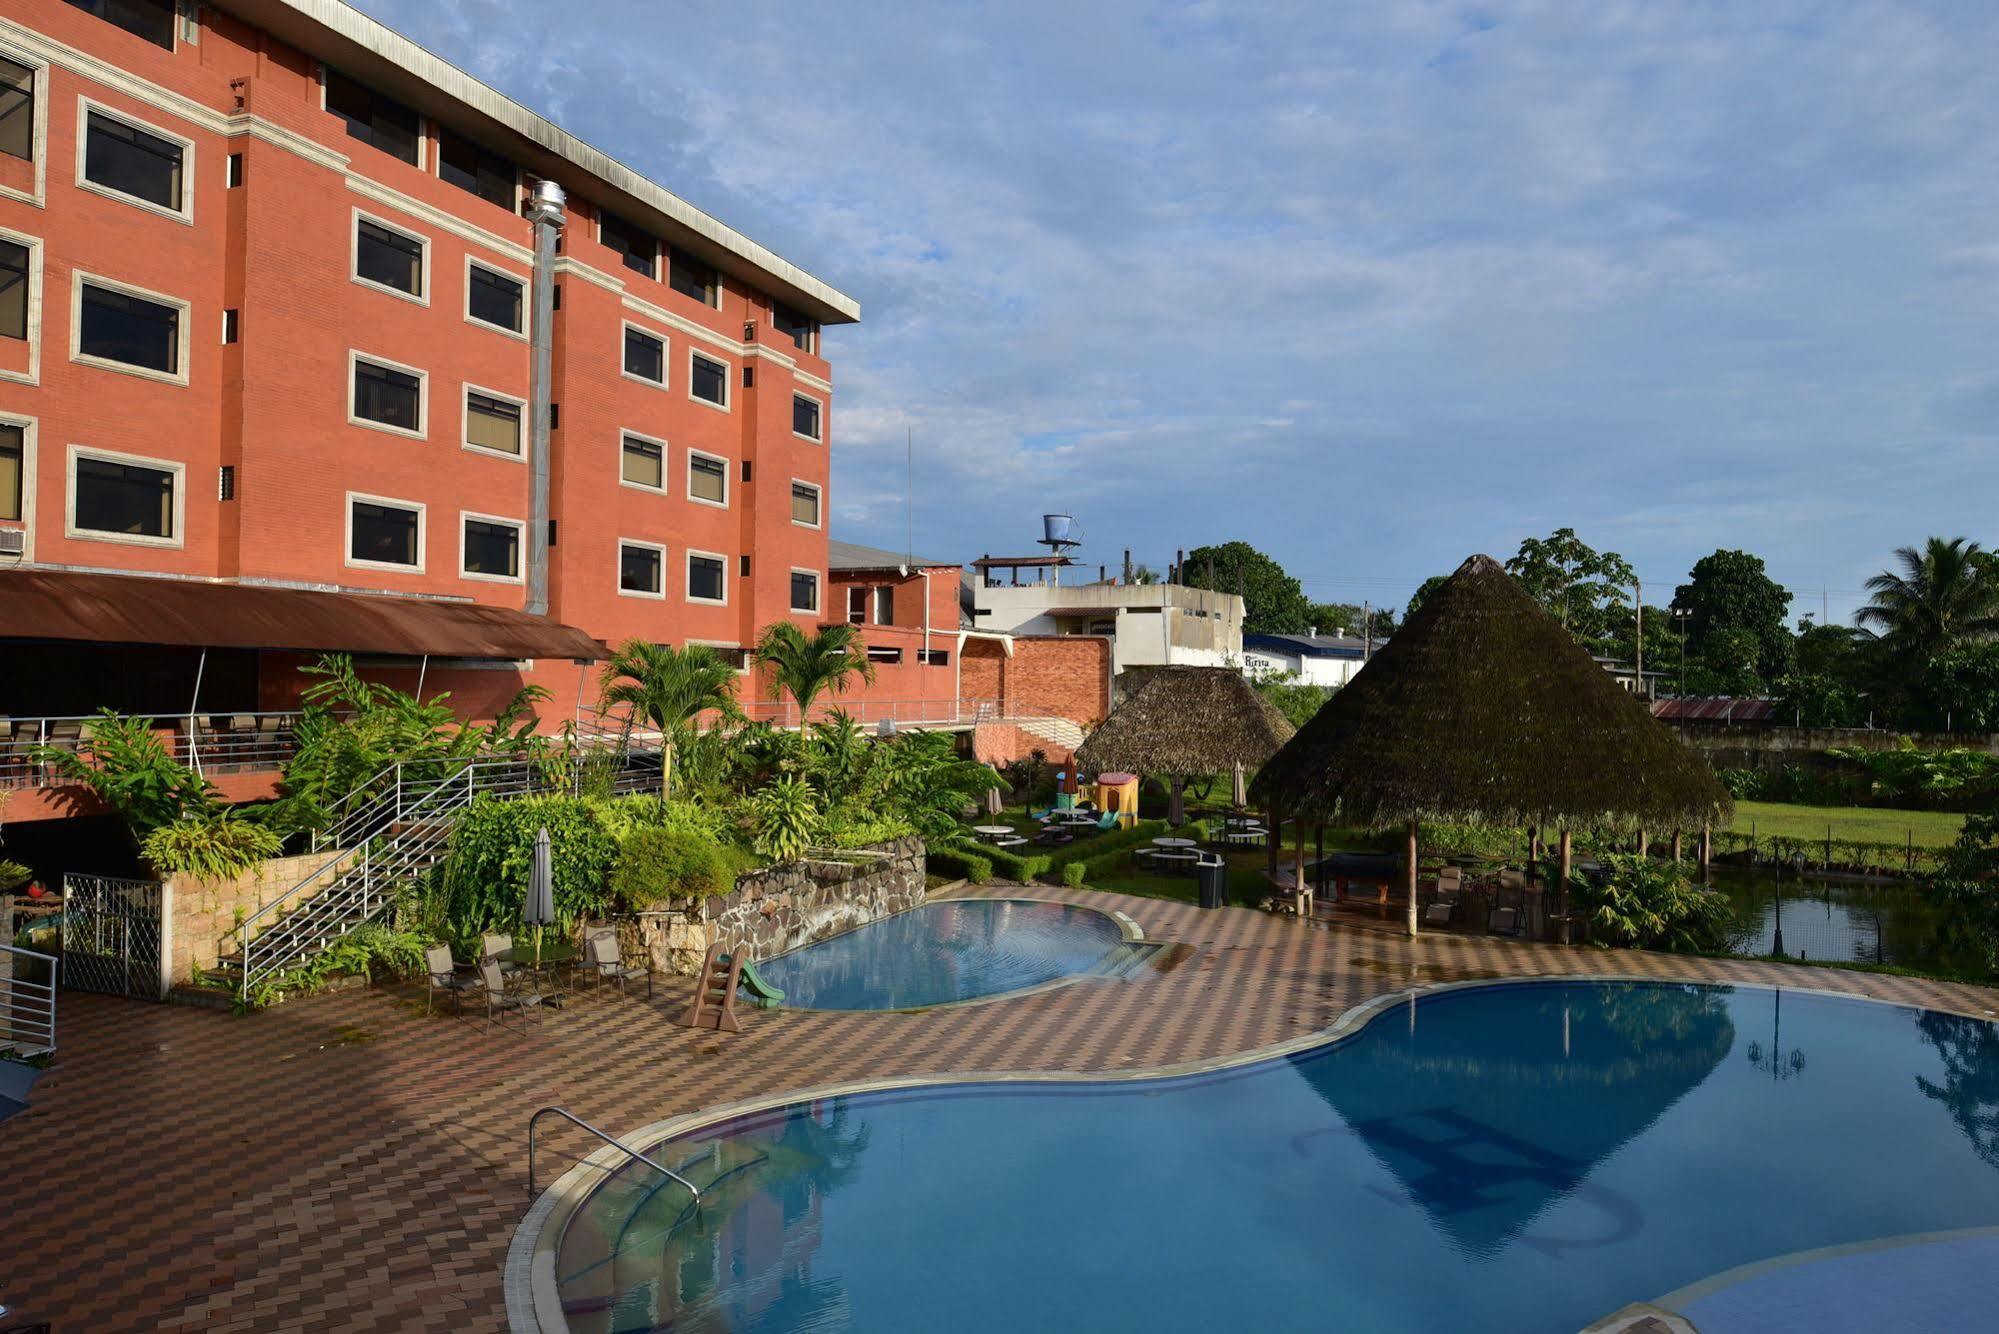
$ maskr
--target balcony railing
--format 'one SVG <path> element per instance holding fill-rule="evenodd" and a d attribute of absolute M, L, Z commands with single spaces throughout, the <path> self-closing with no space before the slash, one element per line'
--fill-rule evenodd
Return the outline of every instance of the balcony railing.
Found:
<path fill-rule="evenodd" d="M 150 719 L 151 727 L 176 759 L 209 774 L 280 768 L 296 750 L 294 730 L 298 714 L 266 712 Z M 43 748 L 75 754 L 86 749 L 88 729 L 98 718 L 94 715 L 69 717 L 0 718 L 0 790 L 62 786 L 68 781 L 56 769 L 36 756 Z"/>

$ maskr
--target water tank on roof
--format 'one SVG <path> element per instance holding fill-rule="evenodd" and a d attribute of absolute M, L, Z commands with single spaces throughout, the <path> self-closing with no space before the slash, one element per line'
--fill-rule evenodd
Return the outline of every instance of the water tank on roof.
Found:
<path fill-rule="evenodd" d="M 1043 518 L 1044 524 L 1044 536 L 1043 543 L 1052 547 L 1072 546 L 1079 544 L 1073 516 L 1066 514 L 1045 514 Z"/>

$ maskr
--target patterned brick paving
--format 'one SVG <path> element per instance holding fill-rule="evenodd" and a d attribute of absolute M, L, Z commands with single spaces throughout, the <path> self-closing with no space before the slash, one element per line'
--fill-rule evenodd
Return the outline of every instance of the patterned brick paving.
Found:
<path fill-rule="evenodd" d="M 916 1015 L 749 1013 L 745 1034 L 728 1038 L 674 1027 L 685 987 L 663 984 L 655 1002 L 591 992 L 520 1039 L 472 1018 L 423 1018 L 420 993 L 344 992 L 245 1017 L 66 993 L 61 1002 L 62 1062 L 34 1088 L 28 1110 L 0 1126 L 8 1261 L 0 1270 L 0 1299 L 65 1331 L 501 1329 L 501 1265 L 525 1201 L 525 1120 L 538 1105 L 557 1103 L 617 1133 L 672 1114 L 786 1089 L 887 1074 L 1020 1070 L 1109 1071 L 1229 1055 L 1322 1029 L 1358 1002 L 1412 985 L 1487 977 L 1612 973 L 1712 981 L 1758 981 L 1843 991 L 1983 1015 L 1999 1009 L 1999 991 L 1825 969 L 1544 947 L 1489 939 L 1427 937 L 1414 945 L 1394 934 L 1078 891 L 993 889 L 982 892 L 1086 902 L 1127 911 L 1151 937 L 1197 946 L 1177 967 L 1122 983 L 1082 983 L 1018 999 Z M 543 1180 L 594 1147 L 578 1132 L 556 1131 Z"/>

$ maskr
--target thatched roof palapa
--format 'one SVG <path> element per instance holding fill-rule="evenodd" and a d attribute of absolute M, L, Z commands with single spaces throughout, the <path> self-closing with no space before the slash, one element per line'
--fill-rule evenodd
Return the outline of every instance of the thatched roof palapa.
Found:
<path fill-rule="evenodd" d="M 1076 752 L 1077 765 L 1086 770 L 1177 776 L 1229 773 L 1238 766 L 1252 771 L 1270 759 L 1294 734 L 1290 723 L 1238 671 L 1216 667 L 1169 667 L 1152 670 L 1148 679 L 1119 703 Z"/>
<path fill-rule="evenodd" d="M 1376 827 L 1426 820 L 1570 827 L 1597 824 L 1690 828 L 1728 817 L 1732 803 L 1703 760 L 1652 717 L 1643 701 L 1620 687 L 1490 556 L 1473 555 L 1267 765 L 1257 779 L 1256 793 L 1293 813 Z"/>

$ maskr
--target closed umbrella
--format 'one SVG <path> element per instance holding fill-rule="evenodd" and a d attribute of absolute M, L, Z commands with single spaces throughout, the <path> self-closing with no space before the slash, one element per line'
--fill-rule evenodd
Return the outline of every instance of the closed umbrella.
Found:
<path fill-rule="evenodd" d="M 553 898 L 552 869 L 552 850 L 550 836 L 545 826 L 538 831 L 533 850 L 530 879 L 522 914 L 522 923 L 535 928 L 536 967 L 540 964 L 542 929 L 556 920 Z"/>
<path fill-rule="evenodd" d="M 1245 769 L 1240 763 L 1233 767 L 1231 798 L 1232 806 L 1240 812 L 1247 804 L 1247 790 Z"/>
<path fill-rule="evenodd" d="M 989 765 L 992 775 L 992 785 L 986 789 L 983 799 L 985 813 L 990 816 L 999 817 L 1003 808 L 1003 795 L 1004 783 L 995 767 Z"/>

